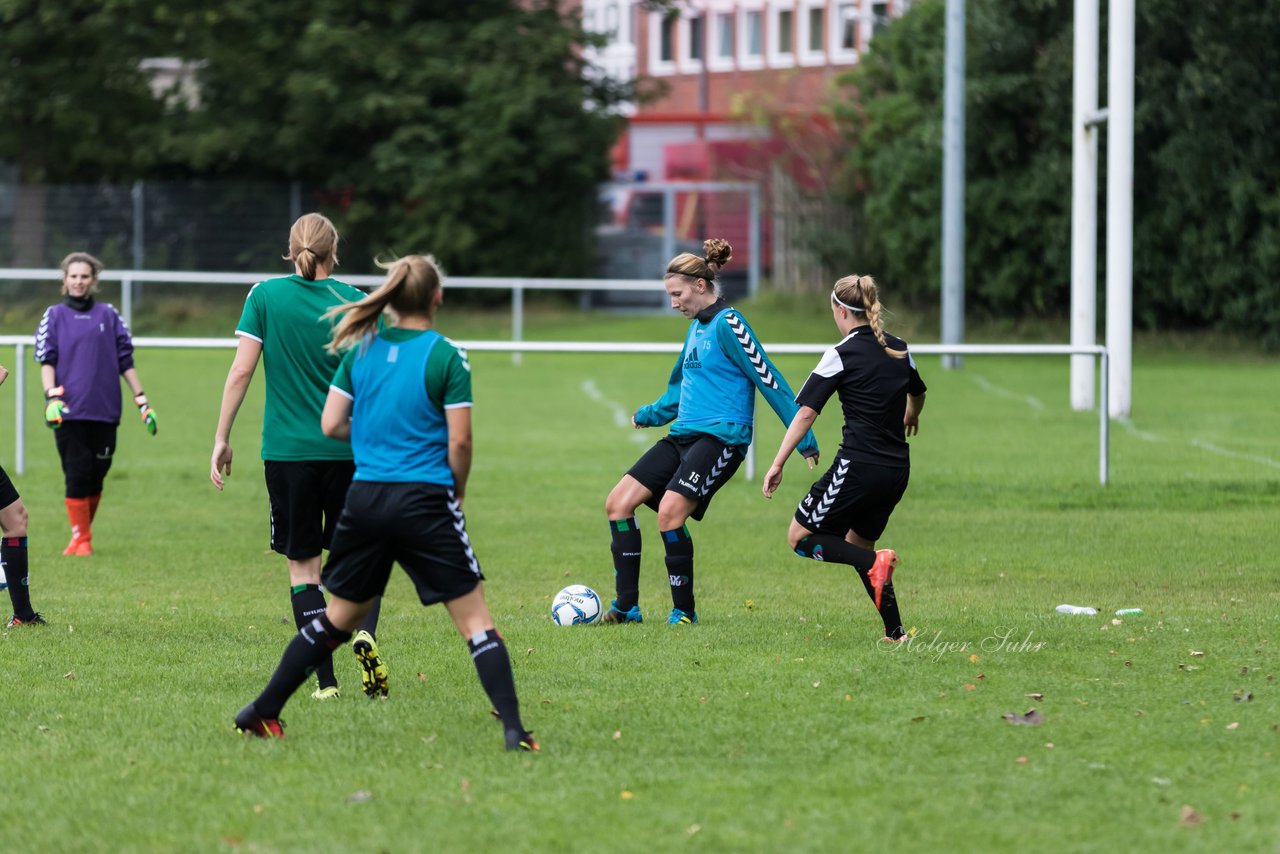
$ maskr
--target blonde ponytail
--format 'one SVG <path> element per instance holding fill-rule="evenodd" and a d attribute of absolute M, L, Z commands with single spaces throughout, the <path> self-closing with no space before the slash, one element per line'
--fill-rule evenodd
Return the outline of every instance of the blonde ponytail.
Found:
<path fill-rule="evenodd" d="M 332 267 L 338 263 L 337 248 L 339 237 L 336 228 L 328 218 L 318 213 L 308 213 L 299 218 L 291 227 L 288 254 L 283 257 L 294 262 L 304 279 L 315 280 L 318 269 L 322 266 Z"/>
<path fill-rule="evenodd" d="M 838 280 L 833 290 L 833 299 L 852 311 L 865 314 L 873 334 L 882 348 L 890 355 L 896 358 L 905 358 L 906 352 L 892 349 L 888 346 L 883 329 L 883 308 L 878 297 L 878 288 L 872 276 L 851 275 Z"/>
<path fill-rule="evenodd" d="M 389 262 L 376 261 L 377 266 L 388 271 L 387 278 L 375 291 L 357 302 L 335 306 L 325 313 L 324 318 L 330 319 L 343 315 L 334 328 L 327 349 L 332 353 L 338 353 L 375 331 L 380 317 L 387 310 L 400 315 L 434 315 L 435 295 L 442 285 L 443 271 L 432 255 L 411 255 Z"/>

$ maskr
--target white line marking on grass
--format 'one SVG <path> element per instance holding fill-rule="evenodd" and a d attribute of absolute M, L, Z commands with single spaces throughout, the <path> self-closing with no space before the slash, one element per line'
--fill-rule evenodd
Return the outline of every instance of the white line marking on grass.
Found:
<path fill-rule="evenodd" d="M 1151 442 L 1155 442 L 1164 441 L 1164 437 L 1138 429 L 1129 418 L 1116 418 L 1115 421 L 1119 424 L 1131 435 L 1144 441 Z"/>
<path fill-rule="evenodd" d="M 1200 449 L 1219 455 L 1231 458 L 1246 460 L 1274 468 L 1280 469 L 1280 461 L 1275 460 L 1267 457 L 1236 452 L 1225 449 L 1200 439 L 1194 438 L 1189 440 L 1189 444 Z"/>
<path fill-rule="evenodd" d="M 646 437 L 634 429 L 631 420 L 632 416 L 626 409 L 616 402 L 605 397 L 599 389 L 593 380 L 585 380 L 580 387 L 586 396 L 610 409 L 616 425 L 630 431 L 632 441 L 643 444 L 648 442 Z"/>
<path fill-rule="evenodd" d="M 1046 406 L 1037 398 L 1030 395 L 1021 395 L 1013 391 L 995 385 L 980 375 L 970 374 L 971 379 L 986 391 L 996 396 L 1025 403 L 1036 411 L 1043 411 Z"/>

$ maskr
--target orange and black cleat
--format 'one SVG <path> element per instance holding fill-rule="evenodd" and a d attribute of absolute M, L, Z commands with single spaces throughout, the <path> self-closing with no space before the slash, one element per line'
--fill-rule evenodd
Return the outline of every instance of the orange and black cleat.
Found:
<path fill-rule="evenodd" d="M 871 583 L 874 596 L 875 608 L 880 609 L 884 587 L 889 584 L 897 563 L 897 556 L 895 551 L 890 549 L 884 549 L 876 552 L 876 560 L 869 572 L 869 579 Z"/>
<path fill-rule="evenodd" d="M 506 730 L 506 749 L 509 751 L 515 751 L 540 752 L 540 747 L 532 736 L 532 732 L 517 730 Z"/>
<path fill-rule="evenodd" d="M 239 712 L 235 718 L 234 725 L 237 732 L 253 735 L 262 738 L 284 738 L 284 722 L 277 719 L 262 718 L 251 703 Z"/>

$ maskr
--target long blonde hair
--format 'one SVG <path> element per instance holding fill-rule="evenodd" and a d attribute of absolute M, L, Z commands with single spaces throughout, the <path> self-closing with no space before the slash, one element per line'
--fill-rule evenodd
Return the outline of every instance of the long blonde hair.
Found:
<path fill-rule="evenodd" d="M 388 271 L 385 281 L 372 293 L 358 301 L 333 307 L 323 316 L 330 319 L 344 314 L 334 328 L 327 349 L 332 353 L 337 353 L 376 330 L 379 318 L 387 308 L 398 315 L 422 315 L 433 317 L 436 303 L 435 296 L 441 287 L 444 274 L 435 258 L 430 254 L 406 256 L 390 262 L 376 262 L 379 267 Z"/>
<path fill-rule="evenodd" d="M 339 235 L 333 223 L 322 214 L 312 212 L 299 217 L 291 227 L 289 239 L 289 252 L 283 258 L 294 262 L 305 279 L 315 280 L 318 268 L 322 266 L 334 266 L 338 264 L 337 247 Z"/>
<path fill-rule="evenodd" d="M 890 355 L 897 358 L 904 358 L 907 352 L 890 349 L 884 336 L 883 323 L 883 308 L 879 300 L 877 285 L 871 276 L 850 275 L 842 278 L 835 283 L 832 295 L 833 300 L 855 312 L 864 313 L 879 344 Z"/>
<path fill-rule="evenodd" d="M 717 278 L 719 271 L 732 259 L 732 247 L 726 239 L 706 239 L 703 244 L 704 257 L 688 252 L 681 253 L 671 260 L 664 276 L 679 275 L 692 279 L 704 279 L 716 294 L 720 293 Z"/>

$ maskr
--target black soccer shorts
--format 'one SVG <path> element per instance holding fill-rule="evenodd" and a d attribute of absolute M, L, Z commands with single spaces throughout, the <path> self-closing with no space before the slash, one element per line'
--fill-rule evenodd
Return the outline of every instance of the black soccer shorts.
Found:
<path fill-rule="evenodd" d="M 893 511 L 905 492 L 909 478 L 909 467 L 885 466 L 850 461 L 846 454 L 837 453 L 835 460 L 799 504 L 794 516 L 796 521 L 810 531 L 834 535 L 843 538 L 850 529 L 861 538 L 873 542 L 881 536 Z"/>
<path fill-rule="evenodd" d="M 305 560 L 319 556 L 323 549 L 329 548 L 355 468 L 353 460 L 288 461 L 266 460 L 263 464 L 270 505 L 271 523 L 270 544 L 272 549 L 292 560 Z"/>
<path fill-rule="evenodd" d="M 322 584 L 332 595 L 360 603 L 383 593 L 388 582 L 393 562 L 400 564 L 412 580 L 423 605 L 450 601 L 471 592 L 484 579 L 466 530 L 464 516 L 451 488 L 440 485 L 417 483 L 377 483 L 357 481 L 352 484 L 333 539 L 331 551 L 322 572 Z"/>
<path fill-rule="evenodd" d="M 665 491 L 673 491 L 698 502 L 691 517 L 698 521 L 702 519 L 714 495 L 736 472 L 745 456 L 740 446 L 731 446 L 712 436 L 674 437 L 668 435 L 659 441 L 636 462 L 627 473 L 653 494 L 645 505 L 656 511 Z"/>

